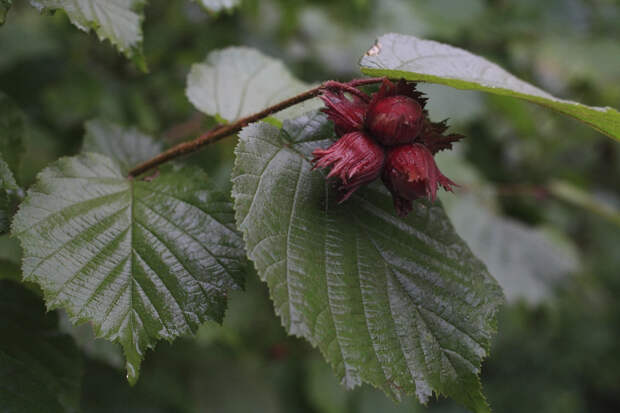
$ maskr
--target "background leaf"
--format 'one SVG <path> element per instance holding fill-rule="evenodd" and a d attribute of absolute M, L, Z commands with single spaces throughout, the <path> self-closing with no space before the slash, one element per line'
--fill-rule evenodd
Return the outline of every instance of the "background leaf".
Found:
<path fill-rule="evenodd" d="M 333 127 L 322 114 L 314 113 L 285 123 L 282 130 L 265 123 L 253 124 L 241 132 L 233 176 L 236 219 L 247 243 L 248 255 L 254 262 L 261 278 L 267 282 L 276 310 L 289 333 L 304 337 L 318 347 L 349 388 L 367 381 L 395 398 L 414 393 L 423 402 L 428 401 L 433 391 L 449 395 L 475 411 L 488 411 L 477 377 L 481 359 L 487 355 L 494 328 L 494 315 L 503 298 L 499 286 L 453 230 L 441 206 L 417 201 L 408 219 L 396 218 L 389 193 L 381 185 L 372 185 L 341 206 L 334 202 L 335 195 L 321 173 L 311 171 L 310 154 L 314 148 L 327 145 L 333 135 Z"/>
<path fill-rule="evenodd" d="M 26 130 L 26 124 L 24 115 L 14 102 L 7 96 L 0 91 L 0 155 L 4 161 L 8 164 L 8 168 L 14 173 L 18 173 L 22 156 L 25 150 Z"/>
<path fill-rule="evenodd" d="M 141 26 L 143 18 L 142 9 L 146 0 L 30 0 L 32 5 L 41 11 L 53 11 L 59 9 L 64 10 L 73 24 L 82 30 L 88 32 L 92 29 L 96 32 L 100 40 L 109 40 L 117 49 L 128 57 L 133 59 L 142 69 L 146 69 L 142 54 L 142 42 L 143 38 Z"/>
<path fill-rule="evenodd" d="M 163 145 L 149 136 L 142 133 L 135 128 L 124 128 L 117 124 L 97 119 L 85 123 L 86 133 L 84 138 L 83 149 L 84 152 L 94 152 L 109 156 L 118 162 L 125 173 L 133 167 L 146 160 L 150 159 L 163 151 Z"/>
<path fill-rule="evenodd" d="M 0 152 L 0 234 L 5 233 L 9 228 L 10 219 L 12 207 L 12 202 L 14 193 L 19 190 L 14 178 L 8 166 L 4 161 Z"/>
<path fill-rule="evenodd" d="M 79 404 L 82 370 L 81 355 L 70 336 L 59 333 L 57 327 L 57 318 L 55 313 L 45 313 L 45 309 L 40 299 L 31 292 L 11 281 L 1 280 L 0 285 L 0 378 L 0 399 L 3 411 L 26 413 L 62 413 L 79 411 Z"/>
<path fill-rule="evenodd" d="M 308 89 L 308 85 L 294 78 L 281 62 L 250 48 L 242 47 L 231 47 L 222 50 L 211 52 L 203 64 L 194 64 L 188 77 L 186 93 L 190 101 L 201 111 L 222 121 L 231 122 L 261 110 Z M 275 119 L 284 119 L 293 117 L 320 106 L 319 100 L 315 99 L 274 114 Z"/>
<path fill-rule="evenodd" d="M 363 57 L 360 63 L 363 73 L 374 76 L 384 76 L 442 84 L 461 89 L 477 90 L 524 99 L 566 114 L 586 123 L 610 137 L 620 140 L 620 112 L 612 108 L 590 107 L 574 102 L 557 98 L 515 77 L 497 65 L 462 49 L 433 41 L 420 39 L 416 37 L 391 33 L 380 37 L 375 44 Z"/>
<path fill-rule="evenodd" d="M 25 280 L 37 282 L 42 287 L 48 308 L 65 308 L 74 323 L 92 321 L 97 335 L 121 343 L 126 354 L 129 381 L 136 382 L 144 352 L 162 338 L 171 340 L 178 336 L 194 332 L 206 319 L 222 320 L 228 291 L 239 288 L 242 282 L 244 259 L 243 243 L 233 227 L 231 206 L 227 196 L 213 190 L 202 172 L 195 168 L 166 168 L 153 182 L 128 180 L 118 164 L 103 155 L 88 153 L 70 158 L 63 158 L 42 172 L 36 184 L 31 188 L 14 221 L 13 229 L 24 249 L 23 272 Z"/>
<path fill-rule="evenodd" d="M 12 4 L 12 0 L 0 0 L 0 25 L 4 24 L 6 17 L 7 14 Z"/>
<path fill-rule="evenodd" d="M 231 11 L 240 5 L 240 0 L 193 0 L 200 4 L 203 8 L 209 12 L 216 13 L 223 11 Z"/>
<path fill-rule="evenodd" d="M 460 235 L 477 257 L 483 261 L 492 275 L 497 279 L 509 301 L 523 300 L 531 304 L 538 304 L 548 297 L 557 281 L 578 270 L 579 262 L 575 246 L 558 234 L 538 227 L 529 226 L 514 219 L 501 215 L 495 188 L 487 182 L 469 164 L 458 150 L 438 153 L 436 159 L 438 166 L 446 176 L 458 177 L 458 182 L 461 188 L 452 193 L 440 192 L 439 196 L 456 231 Z"/>

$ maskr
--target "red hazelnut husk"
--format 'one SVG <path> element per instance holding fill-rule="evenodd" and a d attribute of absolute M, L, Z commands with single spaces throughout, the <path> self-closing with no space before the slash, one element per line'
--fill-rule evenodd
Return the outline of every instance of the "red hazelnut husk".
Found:
<path fill-rule="evenodd" d="M 351 96 L 351 100 L 347 98 L 342 91 L 328 91 L 323 92 L 320 97 L 326 106 L 322 111 L 327 114 L 328 118 L 333 121 L 337 135 L 341 136 L 347 133 L 362 130 L 364 124 L 364 120 L 368 104 L 357 96 Z"/>
<path fill-rule="evenodd" d="M 374 180 L 379 177 L 384 164 L 385 156 L 383 148 L 366 134 L 360 131 L 356 131 L 345 134 L 327 149 L 316 149 L 313 153 L 314 168 L 326 168 L 331 167 L 328 178 L 336 177 L 340 179 L 339 191 L 342 195 L 338 202 L 344 202 L 360 187 Z"/>
<path fill-rule="evenodd" d="M 414 142 L 424 127 L 425 113 L 424 108 L 426 101 L 422 94 L 416 90 L 416 84 L 400 80 L 397 84 L 385 79 L 378 91 L 372 95 L 365 118 L 365 125 L 373 137 L 386 146 L 390 146 Z"/>
<path fill-rule="evenodd" d="M 425 197 L 435 202 L 438 185 L 448 191 L 452 191 L 452 187 L 457 185 L 441 173 L 436 164 L 432 154 L 424 145 L 416 143 L 393 147 L 387 150 L 385 165 L 382 175 L 382 180 L 393 196 L 395 208 L 400 216 L 406 216 L 412 209 L 412 201 L 418 198 Z"/>
<path fill-rule="evenodd" d="M 449 191 L 456 185 L 439 171 L 432 156 L 439 151 L 452 148 L 452 144 L 463 138 L 462 134 L 447 134 L 447 121 L 435 123 L 429 120 L 425 107 L 426 99 L 423 94 L 417 91 L 415 83 L 402 80 L 396 83 L 384 79 L 378 91 L 371 96 L 352 91 L 345 85 L 339 90 L 337 82 L 329 82 L 321 97 L 326 106 L 323 110 L 334 123 L 336 134 L 342 137 L 326 150 L 318 149 L 314 151 L 314 168 L 332 168 L 327 177 L 338 177 L 340 181 L 341 203 L 349 198 L 355 190 L 381 176 L 386 187 L 391 191 L 396 209 L 400 216 L 405 216 L 412 210 L 412 200 L 423 197 L 435 201 L 438 185 Z"/>
<path fill-rule="evenodd" d="M 375 101 L 371 104 L 367 112 L 365 124 L 371 134 L 382 144 L 386 146 L 391 146 L 413 142 L 419 135 L 422 130 L 424 122 L 424 115 L 422 106 L 415 100 L 409 97 L 402 95 L 383 97 Z"/>

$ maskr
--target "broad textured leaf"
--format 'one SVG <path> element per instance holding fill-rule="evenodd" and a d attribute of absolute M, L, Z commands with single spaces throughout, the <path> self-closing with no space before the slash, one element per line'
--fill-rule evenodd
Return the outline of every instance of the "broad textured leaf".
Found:
<path fill-rule="evenodd" d="M 417 201 L 408 219 L 396 217 L 389 193 L 378 183 L 363 190 L 342 205 L 337 205 L 331 186 L 318 171 L 311 171 L 310 154 L 314 148 L 328 145 L 333 135 L 332 126 L 322 114 L 313 113 L 285 123 L 282 130 L 265 123 L 251 125 L 241 132 L 233 176 L 233 188 L 237 225 L 244 234 L 249 257 L 253 260 L 262 279 L 268 283 L 275 307 L 289 333 L 304 337 L 319 348 L 349 388 L 368 381 L 397 399 L 405 394 L 414 394 L 425 403 L 435 391 L 453 397 L 475 411 L 488 411 L 477 377 L 481 361 L 488 353 L 490 340 L 495 330 L 494 314 L 504 298 L 499 286 L 454 231 L 441 206 Z"/>
<path fill-rule="evenodd" d="M 142 0 L 31 0 L 31 4 L 41 11 L 52 11 L 60 9 L 65 11 L 73 24 L 82 30 L 88 32 L 92 29 L 96 32 L 100 40 L 108 40 L 128 57 L 134 59 L 141 68 L 146 69 L 142 55 L 142 42 L 143 38 L 141 26 L 143 15 L 142 9 L 146 1 Z"/>
<path fill-rule="evenodd" d="M 118 162 L 126 173 L 133 167 L 146 160 L 155 156 L 163 151 L 163 147 L 162 143 L 155 140 L 150 136 L 143 134 L 135 128 L 124 128 L 119 125 L 101 120 L 91 120 L 85 124 L 86 132 L 83 147 L 83 152 L 94 152 L 109 156 Z"/>
<path fill-rule="evenodd" d="M 360 62 L 363 73 L 374 76 L 384 76 L 442 84 L 461 89 L 478 90 L 501 95 L 516 97 L 536 103 L 566 114 L 586 123 L 603 133 L 620 141 L 620 112 L 610 107 L 590 107 L 574 102 L 557 98 L 538 88 L 515 77 L 494 63 L 461 49 L 433 41 L 423 40 L 415 37 L 391 33 L 380 37 L 375 45 L 365 55 Z"/>
<path fill-rule="evenodd" d="M 5 20 L 6 20 L 6 16 L 12 4 L 12 0 L 0 0 L 0 25 L 4 24 Z"/>
<path fill-rule="evenodd" d="M 223 11 L 230 11 L 234 9 L 240 5 L 240 0 L 193 0 L 200 4 L 203 8 L 209 12 L 216 13 Z"/>
<path fill-rule="evenodd" d="M 6 95 L 0 92 L 0 154 L 4 160 L 8 165 L 9 169 L 16 174 L 19 170 L 21 159 L 25 150 L 26 128 L 26 123 L 24 115 L 15 103 Z"/>
<path fill-rule="evenodd" d="M 193 65 L 189 75 L 186 93 L 189 99 L 200 111 L 224 121 L 230 122 L 259 111 L 308 89 L 309 86 L 293 77 L 280 61 L 264 55 L 254 49 L 242 47 L 231 47 L 222 50 L 211 52 L 204 63 Z M 296 105 L 273 116 L 278 119 L 290 118 L 318 107 L 320 103 L 316 99 L 304 104 Z"/>
<path fill-rule="evenodd" d="M 70 336 L 58 332 L 56 314 L 46 314 L 43 304 L 38 297 L 15 282 L 7 281 L 0 281 L 0 356 L 0 404 L 3 412 L 36 413 L 63 413 L 79 411 L 79 404 L 82 370 L 82 362 L 80 353 Z"/>
<path fill-rule="evenodd" d="M 208 319 L 220 321 L 224 313 L 227 293 L 241 285 L 244 265 L 244 249 L 240 235 L 234 230 L 232 209 L 228 196 L 214 191 L 203 172 L 195 168 L 161 168 L 161 175 L 151 181 L 128 180 L 118 164 L 102 154 L 87 153 L 74 157 L 61 159 L 40 173 L 38 180 L 29 191 L 14 220 L 13 232 L 20 240 L 24 249 L 23 268 L 24 280 L 37 282 L 43 290 L 48 308 L 65 308 L 74 323 L 91 322 L 97 335 L 120 343 L 126 355 L 129 381 L 134 382 L 138 376 L 140 362 L 146 350 L 153 347 L 159 339 L 171 340 L 178 336 L 194 332 L 201 323 Z"/>

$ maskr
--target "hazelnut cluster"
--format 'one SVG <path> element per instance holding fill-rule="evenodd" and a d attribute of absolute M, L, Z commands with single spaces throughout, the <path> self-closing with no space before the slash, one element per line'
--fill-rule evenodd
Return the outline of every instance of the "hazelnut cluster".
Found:
<path fill-rule="evenodd" d="M 435 201 L 438 185 L 450 192 L 455 184 L 440 172 L 432 156 L 439 151 L 452 148 L 452 143 L 462 139 L 462 135 L 446 134 L 447 122 L 431 122 L 425 109 L 426 99 L 422 93 L 416 90 L 416 84 L 402 80 L 397 83 L 384 79 L 380 89 L 370 97 L 357 89 L 347 97 L 342 89 L 326 89 L 321 96 L 326 106 L 323 110 L 333 122 L 339 139 L 328 148 L 314 150 L 314 168 L 331 168 L 327 178 L 337 177 L 339 181 L 340 202 L 344 202 L 360 187 L 371 182 L 380 176 L 393 197 L 395 209 L 400 216 L 405 216 L 412 210 L 412 201 L 423 196 Z"/>

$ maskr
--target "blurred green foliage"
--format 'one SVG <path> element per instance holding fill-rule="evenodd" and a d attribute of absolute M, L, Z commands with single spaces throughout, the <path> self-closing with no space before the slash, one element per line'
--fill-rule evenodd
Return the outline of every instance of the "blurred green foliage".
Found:
<path fill-rule="evenodd" d="M 41 16 L 23 1 L 14 4 L 0 30 L 0 90 L 12 98 L 27 116 L 29 142 L 17 179 L 26 187 L 51 160 L 80 151 L 85 121 L 98 117 L 129 125 L 160 137 L 167 146 L 189 138 L 215 123 L 198 114 L 185 96 L 185 83 L 191 64 L 202 61 L 209 51 L 232 45 L 250 45 L 284 61 L 295 75 L 308 83 L 333 78 L 345 79 L 358 75 L 357 60 L 379 34 L 394 31 L 448 42 L 495 61 L 516 75 L 561 96 L 592 105 L 620 107 L 620 4 L 614 0 L 475 0 L 457 1 L 357 0 L 353 1 L 245 0 L 237 12 L 209 15 L 193 2 L 152 0 L 146 9 L 144 52 L 151 73 L 144 74 L 109 45 L 72 27 L 65 15 Z M 431 107 L 431 116 L 452 117 L 454 128 L 469 137 L 461 147 L 466 159 L 499 194 L 500 213 L 527 224 L 553 227 L 575 243 L 583 264 L 579 272 L 557 282 L 545 300 L 535 306 L 519 300 L 504 308 L 491 358 L 483 366 L 483 385 L 496 412 L 620 412 L 620 304 L 616 297 L 620 294 L 620 228 L 589 212 L 535 190 L 555 178 L 568 181 L 609 205 L 620 206 L 620 145 L 575 121 L 513 99 L 469 93 L 445 107 Z M 196 337 L 161 346 L 147 355 L 140 383 L 130 389 L 114 355 L 119 349 L 92 340 L 85 331 L 64 325 L 77 339 L 86 357 L 81 408 L 86 412 L 403 412 L 424 411 L 413 399 L 396 406 L 379 392 L 366 387 L 346 393 L 317 352 L 303 341 L 286 336 L 273 312 L 265 287 L 250 273 L 246 292 L 233 294 L 224 326 L 205 325 Z M 190 157 L 191 162 L 203 167 L 222 188 L 227 185 L 235 139 L 228 139 Z M 13 278 L 19 253 L 14 241 L 1 237 L 0 256 L 6 276 Z M 429 405 L 432 412 L 462 412 L 454 403 L 442 399 Z M 435 88 L 428 93 L 450 95 L 450 89 Z"/>

